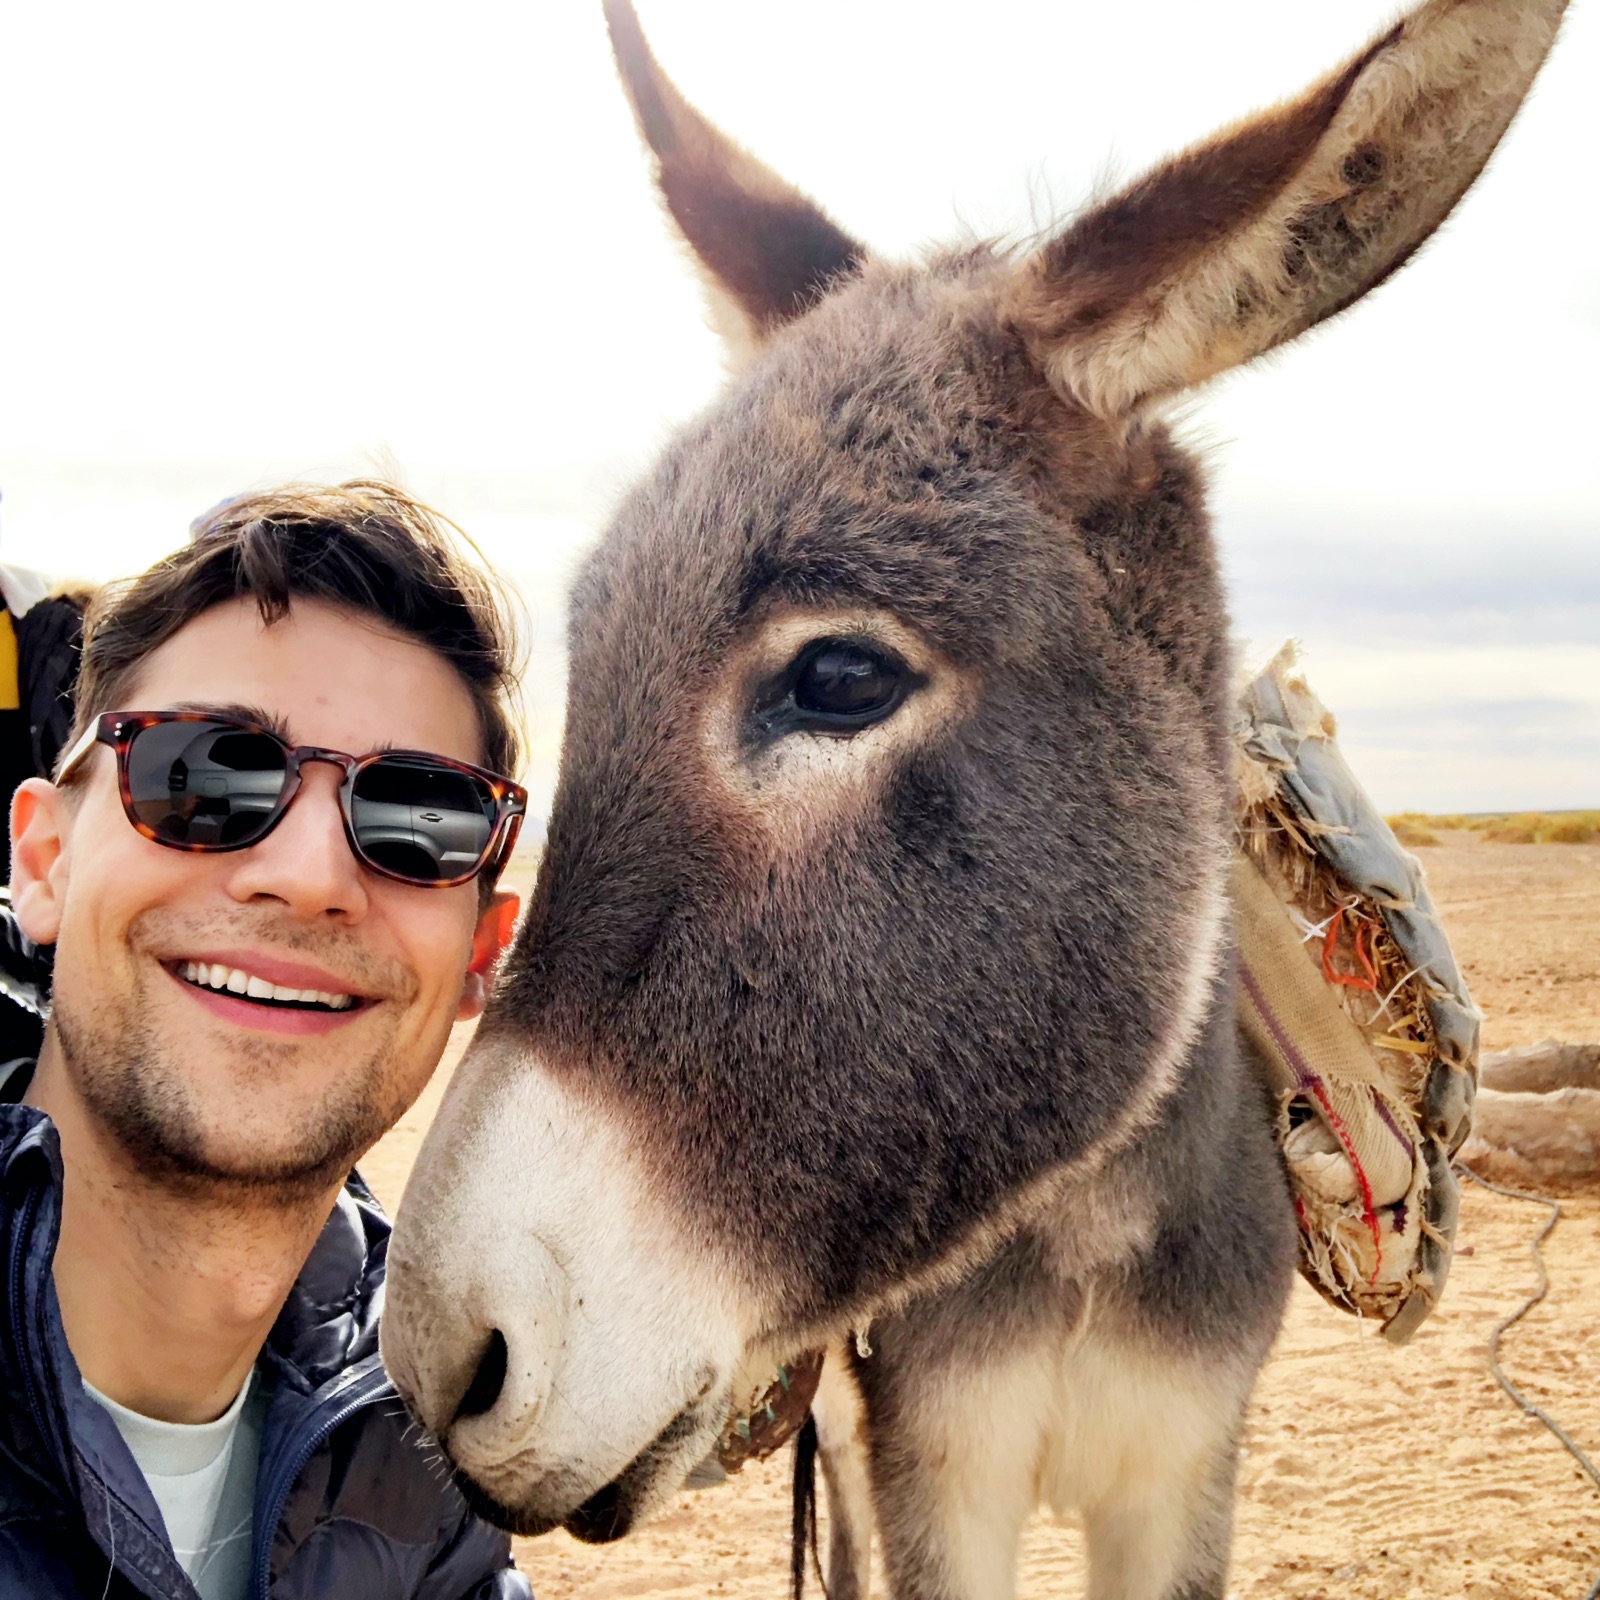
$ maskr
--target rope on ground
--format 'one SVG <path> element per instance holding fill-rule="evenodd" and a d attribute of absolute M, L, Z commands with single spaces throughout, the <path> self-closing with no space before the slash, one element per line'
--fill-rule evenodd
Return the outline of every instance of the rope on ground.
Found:
<path fill-rule="evenodd" d="M 1464 1164 L 1457 1161 L 1456 1170 L 1482 1187 L 1508 1198 L 1548 1208 L 1550 1215 L 1530 1243 L 1530 1252 L 1538 1274 L 1537 1286 L 1523 1304 L 1495 1325 L 1488 1339 L 1489 1366 L 1498 1384 L 1524 1413 L 1540 1421 L 1566 1449 L 1600 1491 L 1600 1472 L 1584 1451 L 1554 1418 L 1527 1397 L 1504 1373 L 1499 1360 L 1499 1344 L 1502 1335 L 1525 1316 L 1547 1296 L 1550 1281 L 1540 1248 L 1562 1217 L 1561 1207 L 1556 1201 L 1509 1188 L 1483 1177 Z M 1600 1576 L 1583 1599 L 1600 1600 Z"/>

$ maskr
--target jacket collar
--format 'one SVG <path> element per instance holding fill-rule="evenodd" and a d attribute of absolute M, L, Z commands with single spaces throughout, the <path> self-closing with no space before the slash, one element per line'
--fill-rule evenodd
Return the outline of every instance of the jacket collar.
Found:
<path fill-rule="evenodd" d="M 48 1013 L 54 956 L 54 947 L 37 945 L 24 934 L 9 901 L 9 891 L 5 890 L 0 901 L 0 993 L 13 1003 L 41 1018 Z"/>
<path fill-rule="evenodd" d="M 350 1174 L 269 1335 L 265 1352 L 301 1392 L 310 1392 L 378 1350 L 378 1327 L 390 1223 L 358 1173 Z M 44 1114 L 27 1105 L 3 1103 L 22 1093 L 31 1063 L 0 1064 L 0 1236 L 34 1255 L 42 1250 L 46 1269 L 52 1263 L 57 1239 L 62 1182 L 61 1154 L 54 1126 Z M 27 1302 L 17 1309 L 31 1320 L 42 1309 Z M 14 1239 L 15 1232 L 26 1225 L 36 1236 L 26 1242 Z M 48 1314 L 59 1324 L 52 1293 Z M 47 1269 L 39 1287 L 51 1277 Z"/>
<path fill-rule="evenodd" d="M 58 1239 L 63 1170 L 56 1128 L 42 1112 L 21 1103 L 5 1103 L 0 1088 L 0 1268 L 7 1276 L 0 1326 L 0 1453 L 21 1454 L 41 1484 L 53 1482 L 64 1502 L 77 1506 L 98 1549 L 148 1597 L 192 1593 L 165 1539 L 160 1512 L 109 1415 L 87 1396 L 64 1334 L 53 1285 L 53 1259 Z M 278 1483 L 269 1511 L 261 1511 L 262 1484 L 258 1484 L 258 1513 L 276 1525 L 289 1484 L 339 1411 L 394 1395 L 378 1367 L 378 1326 L 389 1224 L 360 1178 L 352 1173 L 289 1295 L 262 1353 L 276 1388 L 262 1441 L 262 1477 Z M 19 1075 L 7 1074 L 7 1086 L 18 1087 Z"/>

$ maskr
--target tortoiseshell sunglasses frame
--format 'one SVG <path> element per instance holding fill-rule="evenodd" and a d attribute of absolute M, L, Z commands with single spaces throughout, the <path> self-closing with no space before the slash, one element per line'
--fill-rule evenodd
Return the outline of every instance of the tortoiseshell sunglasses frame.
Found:
<path fill-rule="evenodd" d="M 523 787 L 484 768 L 427 751 L 391 749 L 360 757 L 322 747 L 290 745 L 271 729 L 249 721 L 218 714 L 178 711 L 111 711 L 98 716 L 63 759 L 55 780 L 58 785 L 68 783 L 97 743 L 106 745 L 115 752 L 119 794 L 126 817 L 142 838 L 184 853 L 227 853 L 249 848 L 261 842 L 276 826 L 299 793 L 301 765 L 319 761 L 340 767 L 344 775 L 339 791 L 340 811 L 347 841 L 359 865 L 380 876 L 421 889 L 459 887 L 488 871 L 490 884 L 497 879 L 513 849 L 526 811 L 527 793 Z M 214 724 L 269 739 L 285 752 L 285 786 L 259 831 L 245 840 L 223 843 L 190 843 L 164 838 L 137 816 L 129 774 L 129 751 L 138 734 L 151 727 L 175 723 Z M 488 787 L 496 806 L 491 831 L 481 856 L 469 871 L 451 878 L 419 879 L 380 865 L 363 853 L 357 841 L 351 810 L 355 780 L 366 768 L 398 758 L 409 758 L 478 779 Z"/>

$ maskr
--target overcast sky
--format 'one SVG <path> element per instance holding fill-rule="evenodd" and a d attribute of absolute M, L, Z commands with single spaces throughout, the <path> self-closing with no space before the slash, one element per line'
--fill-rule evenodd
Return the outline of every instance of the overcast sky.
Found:
<path fill-rule="evenodd" d="M 6 7 L 0 45 L 0 560 L 97 578 L 139 567 L 179 542 L 192 515 L 248 485 L 386 465 L 462 521 L 521 583 L 534 615 L 535 784 L 548 784 L 559 733 L 561 586 L 618 490 L 720 382 L 694 283 L 668 239 L 609 63 L 597 0 L 473 3 L 57 4 Z M 1600 137 L 1600 7 L 1577 6 L 1547 70 L 1488 173 L 1433 245 L 1389 286 L 1329 328 L 1198 398 L 1188 426 L 1212 451 L 1217 519 L 1241 630 L 1263 649 L 1296 634 L 1355 765 L 1384 807 L 1600 806 L 1600 221 L 1590 201 Z M 1094 6 L 1023 0 L 945 7 L 900 0 L 638 0 L 659 55 L 692 99 L 881 252 L 900 256 L 958 233 L 1015 234 L 1067 213 L 1091 189 L 1317 77 L 1393 14 L 1374 0 L 1307 6 L 1252 0 Z"/>

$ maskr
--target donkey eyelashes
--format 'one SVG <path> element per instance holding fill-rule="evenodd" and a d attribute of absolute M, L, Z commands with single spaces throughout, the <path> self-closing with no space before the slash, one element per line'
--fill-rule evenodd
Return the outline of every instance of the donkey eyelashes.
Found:
<path fill-rule="evenodd" d="M 977 686 L 972 671 L 947 658 L 935 642 L 885 608 L 859 604 L 799 606 L 774 602 L 737 645 L 700 704 L 698 723 L 707 772 L 780 856 L 821 841 L 877 808 L 891 773 L 908 753 L 936 739 L 977 707 Z"/>
<path fill-rule="evenodd" d="M 889 717 L 926 680 L 912 670 L 896 652 L 873 639 L 829 636 L 810 641 L 758 691 L 747 720 L 747 744 L 760 747 L 791 733 L 811 733 L 844 739 Z"/>

